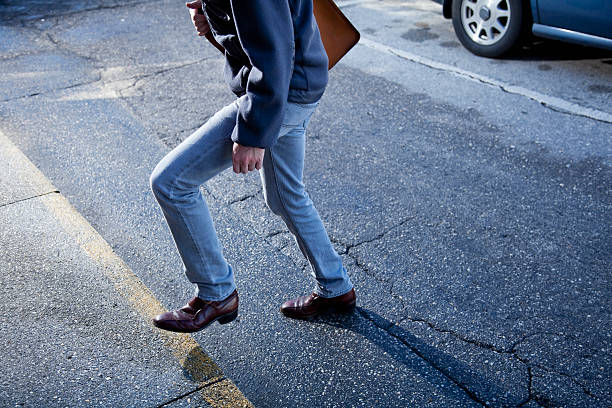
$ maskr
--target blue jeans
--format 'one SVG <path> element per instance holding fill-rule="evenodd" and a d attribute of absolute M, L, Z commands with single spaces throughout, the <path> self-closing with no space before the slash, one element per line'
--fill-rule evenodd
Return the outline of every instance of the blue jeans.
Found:
<path fill-rule="evenodd" d="M 160 161 L 151 175 L 151 187 L 166 219 L 185 267 L 186 276 L 197 288 L 196 295 L 205 300 L 223 300 L 235 290 L 235 284 L 232 268 L 225 259 L 206 203 L 199 187 L 209 179 L 232 165 L 232 146 L 231 134 L 236 122 L 237 102 L 233 102 L 218 112 L 196 131 Z M 310 265 L 316 282 L 314 292 L 323 297 L 341 296 L 351 290 L 353 286 L 343 265 L 341 258 L 333 248 L 319 216 L 302 183 L 306 127 L 318 103 L 308 104 L 288 103 L 281 128 L 276 143 L 266 150 L 262 168 L 260 172 L 266 204 L 276 214 L 281 216 Z"/>

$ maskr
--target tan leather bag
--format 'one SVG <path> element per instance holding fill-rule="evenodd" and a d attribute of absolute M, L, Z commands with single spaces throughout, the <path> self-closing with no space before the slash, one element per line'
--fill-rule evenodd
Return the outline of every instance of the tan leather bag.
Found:
<path fill-rule="evenodd" d="M 314 13 L 321 35 L 322 41 L 328 57 L 329 62 L 328 69 L 330 69 L 360 40 L 360 34 L 332 0 L 313 0 Z M 210 31 L 205 36 L 209 42 L 223 53 L 225 53 L 224 49 L 214 38 Z"/>
<path fill-rule="evenodd" d="M 360 39 L 360 34 L 332 0 L 313 0 L 314 13 L 321 35 L 322 41 L 328 56 L 329 64 L 328 69 L 332 68 Z"/>

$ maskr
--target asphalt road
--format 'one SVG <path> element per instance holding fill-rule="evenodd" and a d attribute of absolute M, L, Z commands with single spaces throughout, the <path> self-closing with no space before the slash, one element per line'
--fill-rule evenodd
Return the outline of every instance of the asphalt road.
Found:
<path fill-rule="evenodd" d="M 610 407 L 612 227 L 612 53 L 542 40 L 502 61 L 474 57 L 461 47 L 437 3 L 425 0 L 338 2 L 362 33 L 362 42 L 331 71 L 329 87 L 309 126 L 305 183 L 356 286 L 359 308 L 352 316 L 324 316 L 312 322 L 291 321 L 278 314 L 280 302 L 311 289 L 308 268 L 283 224 L 264 207 L 257 173 L 241 177 L 226 171 L 204 187 L 226 255 L 235 269 L 241 300 L 241 320 L 226 326 L 215 325 L 194 337 L 255 406 L 381 406 L 527 406 Z M 0 1 L 0 129 L 31 159 L 168 309 L 180 306 L 191 295 L 170 235 L 148 187 L 148 176 L 160 158 L 233 98 L 221 78 L 223 62 L 217 52 L 194 34 L 182 2 L 154 1 L 143 4 L 130 1 L 31 1 L 25 10 L 21 1 Z M 20 375 L 3 384 L 20 393 Z M 138 405 L 131 390 L 125 391 L 126 405 Z M 65 291 L 64 280 L 48 283 Z M 61 347 L 49 345 L 51 355 Z M 66 298 L 79 296 L 67 290 Z"/>

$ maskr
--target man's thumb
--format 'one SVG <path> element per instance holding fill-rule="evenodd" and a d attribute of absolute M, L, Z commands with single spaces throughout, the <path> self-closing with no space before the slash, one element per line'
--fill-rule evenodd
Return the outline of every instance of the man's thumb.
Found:
<path fill-rule="evenodd" d="M 186 3 L 186 5 L 188 8 L 195 9 L 200 9 L 202 6 L 202 4 L 200 0 L 196 0 L 191 2 Z"/>

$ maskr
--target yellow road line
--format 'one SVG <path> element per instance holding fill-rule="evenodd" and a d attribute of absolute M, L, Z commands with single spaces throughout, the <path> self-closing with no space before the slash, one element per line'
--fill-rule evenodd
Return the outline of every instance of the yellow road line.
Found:
<path fill-rule="evenodd" d="M 71 235 L 88 256 L 96 263 L 113 284 L 118 293 L 129 301 L 132 308 L 149 322 L 155 315 L 167 311 L 139 278 L 131 270 L 103 238 L 69 202 L 62 194 L 49 194 L 39 198 L 66 232 Z M 202 387 L 200 392 L 204 400 L 213 407 L 253 407 L 232 381 L 224 377 L 221 369 L 204 351 L 190 334 L 169 332 L 151 328 L 156 331 L 192 380 Z M 57 190 L 52 184 L 24 154 L 0 131 L 0 152 L 5 157 L 10 158 L 11 163 L 18 167 L 19 172 L 31 186 L 51 192 Z"/>

